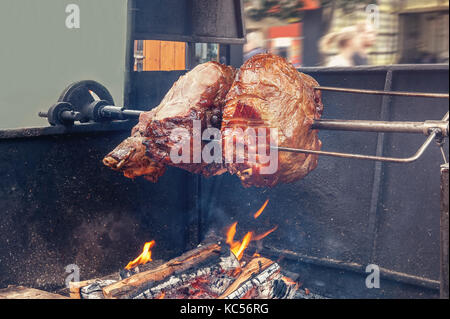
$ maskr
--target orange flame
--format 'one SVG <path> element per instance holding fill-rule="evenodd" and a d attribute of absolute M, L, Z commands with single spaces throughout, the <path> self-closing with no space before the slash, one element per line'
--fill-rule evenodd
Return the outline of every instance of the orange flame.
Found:
<path fill-rule="evenodd" d="M 237 259 L 241 260 L 245 250 L 247 248 L 251 241 L 257 241 L 262 239 L 277 229 L 278 225 L 268 231 L 260 235 L 255 236 L 253 231 L 251 231 L 246 234 L 243 239 L 242 242 L 238 241 L 234 241 L 234 237 L 236 233 L 237 222 L 234 222 L 229 228 L 226 235 L 226 242 L 230 247 L 230 249 Z"/>
<path fill-rule="evenodd" d="M 276 226 L 271 229 L 260 235 L 256 236 L 255 236 L 254 240 L 256 241 L 260 240 L 264 238 L 274 231 L 279 227 L 277 226 Z"/>
<path fill-rule="evenodd" d="M 236 233 L 236 230 L 237 222 L 236 222 L 232 224 L 227 232 L 227 236 L 226 243 L 230 245 L 231 249 L 233 249 L 239 243 L 234 242 L 234 237 Z"/>
<path fill-rule="evenodd" d="M 267 205 L 269 201 L 269 199 L 267 199 L 260 209 L 254 214 L 254 218 L 257 219 L 262 213 Z"/>
<path fill-rule="evenodd" d="M 233 254 L 235 255 L 238 260 L 240 260 L 242 257 L 245 250 L 248 246 L 251 240 L 252 240 L 253 232 L 248 232 L 244 237 L 241 244 L 237 247 L 234 249 L 232 249 Z"/>
<path fill-rule="evenodd" d="M 155 245 L 155 241 L 153 240 L 144 244 L 143 252 L 137 258 L 130 262 L 129 261 L 128 265 L 124 268 L 128 270 L 133 268 L 137 266 L 137 265 L 144 264 L 150 261 L 152 261 L 151 256 L 151 251 L 150 249 Z"/>
<path fill-rule="evenodd" d="M 229 228 L 227 232 L 226 241 L 226 242 L 230 247 L 231 250 L 238 260 L 242 259 L 243 252 L 248 245 L 251 239 L 252 235 L 251 231 L 245 235 L 243 240 L 242 242 L 236 241 L 234 241 L 234 237 L 236 233 L 236 230 L 237 222 L 234 222 Z"/>

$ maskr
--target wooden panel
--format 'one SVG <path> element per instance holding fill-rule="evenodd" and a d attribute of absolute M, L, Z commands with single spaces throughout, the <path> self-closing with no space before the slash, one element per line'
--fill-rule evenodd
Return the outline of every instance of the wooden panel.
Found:
<path fill-rule="evenodd" d="M 161 68 L 159 68 L 163 71 L 167 71 L 174 70 L 175 68 L 175 43 L 171 41 L 162 41 L 161 44 Z"/>
<path fill-rule="evenodd" d="M 161 41 L 155 40 L 145 40 L 144 43 L 144 54 L 145 58 L 144 63 L 144 71 L 157 71 L 161 69 Z"/>
<path fill-rule="evenodd" d="M 186 68 L 185 57 L 186 59 L 186 44 L 183 42 L 175 42 L 175 62 L 174 69 L 177 70 L 185 70 Z"/>
<path fill-rule="evenodd" d="M 9 286 L 8 288 L 0 289 L 0 299 L 70 299 L 67 297 L 47 292 L 36 289 L 23 287 L 24 286 Z"/>
<path fill-rule="evenodd" d="M 185 59 L 186 49 L 186 43 L 182 42 L 151 40 L 144 40 L 144 47 L 143 52 L 144 58 L 143 67 L 143 71 L 161 71 L 182 70 L 186 70 L 186 63 Z"/>

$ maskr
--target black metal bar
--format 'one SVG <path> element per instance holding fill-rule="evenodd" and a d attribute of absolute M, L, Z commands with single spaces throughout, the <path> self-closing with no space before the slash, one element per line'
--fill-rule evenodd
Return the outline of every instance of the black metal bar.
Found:
<path fill-rule="evenodd" d="M 135 121 L 127 120 L 117 121 L 102 123 L 85 123 L 69 126 L 60 125 L 43 127 L 38 127 L 14 129 L 10 129 L 0 130 L 0 139 L 32 138 L 43 136 L 51 136 L 67 134 L 84 134 L 93 132 L 124 131 L 130 131 L 131 129 L 136 123 Z"/>
<path fill-rule="evenodd" d="M 243 44 L 245 43 L 246 31 L 244 15 L 244 7 L 243 0 L 234 0 L 234 4 L 236 12 L 235 15 L 237 20 L 236 22 L 238 29 L 238 34 L 243 40 L 242 42 L 237 44 Z"/>
<path fill-rule="evenodd" d="M 264 246 L 262 254 L 267 255 L 270 257 L 279 257 L 281 256 L 288 259 L 309 264 L 317 265 L 350 271 L 367 275 L 365 271 L 366 266 L 356 263 L 326 258 L 317 257 L 305 255 L 297 252 L 268 246 Z M 440 284 L 439 281 L 395 271 L 380 267 L 380 276 L 387 279 L 408 284 L 437 290 Z"/>
<path fill-rule="evenodd" d="M 369 258 L 369 263 L 374 263 L 376 258 L 376 253 L 378 233 L 378 207 L 382 189 L 381 184 L 383 169 L 383 162 L 376 160 L 374 168 L 374 177 L 372 186 L 372 190 L 369 213 L 369 218 L 368 233 L 372 235 L 372 248 Z M 387 95 L 382 98 L 380 113 L 380 121 L 387 121 L 389 117 L 391 98 L 392 97 Z M 376 156 L 383 157 L 384 148 L 385 132 L 379 132 L 377 138 Z M 384 88 L 385 91 L 389 91 L 392 89 L 393 77 L 393 71 L 389 69 L 386 73 Z"/>
<path fill-rule="evenodd" d="M 440 209 L 441 207 L 440 226 L 440 250 L 441 254 L 440 259 L 440 298 L 447 299 L 449 298 L 449 165 L 448 163 L 441 166 L 441 202 Z"/>
<path fill-rule="evenodd" d="M 239 44 L 243 45 L 245 42 L 245 38 L 240 38 L 242 39 L 236 38 L 219 37 L 201 36 L 192 36 L 173 34 L 165 34 L 143 33 L 135 33 L 134 36 L 136 39 L 145 40 L 155 40 L 172 41 L 181 42 L 204 43 L 211 43 L 234 44 Z"/>
<path fill-rule="evenodd" d="M 135 110 L 124 109 L 124 108 L 113 106 L 104 106 L 101 110 L 101 114 L 105 117 L 109 118 L 126 119 L 139 118 L 140 114 L 144 112 L 143 111 Z"/>
<path fill-rule="evenodd" d="M 189 42 L 187 43 L 186 62 L 186 69 L 189 70 L 193 69 L 196 65 L 195 52 L 195 43 L 191 42 Z"/>
<path fill-rule="evenodd" d="M 134 71 L 134 48 L 135 38 L 133 34 L 135 19 L 136 11 L 138 10 L 135 3 L 135 0 L 129 0 L 127 3 L 127 29 L 125 55 L 125 66 L 124 89 L 124 93 L 123 102 L 127 105 L 133 105 L 134 103 L 132 93 L 132 85 L 131 76 Z"/>

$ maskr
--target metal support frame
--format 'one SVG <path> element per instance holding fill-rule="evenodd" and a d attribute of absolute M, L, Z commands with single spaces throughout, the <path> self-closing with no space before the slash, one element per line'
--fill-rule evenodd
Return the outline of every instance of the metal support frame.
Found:
<path fill-rule="evenodd" d="M 406 163 L 414 161 L 420 157 L 432 142 L 433 140 L 437 141 L 443 137 L 448 136 L 448 114 L 440 121 L 410 122 L 389 122 L 390 106 L 391 100 L 393 96 L 400 96 L 420 98 L 441 98 L 448 99 L 448 94 L 438 93 L 396 92 L 392 92 L 392 78 L 397 69 L 394 68 L 387 70 L 384 91 L 368 90 L 359 90 L 323 87 L 327 91 L 346 92 L 352 94 L 358 93 L 365 94 L 383 95 L 379 121 L 316 120 L 314 128 L 320 129 L 331 129 L 378 132 L 376 155 L 372 156 L 353 154 L 344 154 L 332 152 L 326 152 L 292 149 L 285 149 L 288 151 L 334 156 L 346 158 L 368 159 L 376 161 L 375 166 L 374 178 L 370 211 L 369 228 L 374 230 L 374 234 L 378 224 L 378 202 L 381 195 L 381 188 L 383 172 L 383 162 L 389 162 Z M 397 132 L 423 134 L 429 135 L 425 142 L 413 156 L 408 158 L 384 158 L 383 155 L 385 135 L 386 132 Z M 411 283 L 434 289 L 439 282 L 428 278 L 416 277 Z M 441 273 L 444 272 L 440 279 L 449 277 L 445 275 L 445 268 L 446 266 L 448 275 L 448 254 L 445 262 L 445 247 L 449 247 L 445 245 L 445 238 L 441 239 L 441 253 L 444 259 L 441 259 Z M 134 111 L 130 114 L 122 113 L 125 109 L 118 107 L 110 106 L 106 106 L 105 111 L 108 110 L 118 115 L 125 114 L 125 118 L 136 118 L 140 113 L 140 111 Z M 375 253 L 377 244 L 376 233 L 373 237 L 373 248 L 371 253 L 369 253 L 369 261 L 376 261 Z M 199 220 L 198 236 L 192 236 L 201 238 L 202 230 L 202 221 Z M 445 233 L 445 219 L 442 219 L 441 234 Z M 198 185 L 198 192 L 202 191 L 200 183 Z M 408 275 L 400 273 L 401 276 Z M 283 148 L 278 149 L 283 151 Z M 392 278 L 396 280 L 399 278 Z"/>
<path fill-rule="evenodd" d="M 445 299 L 449 299 L 449 165 L 448 163 L 441 166 L 441 203 L 440 226 L 440 247 L 441 251 L 440 262 L 441 262 L 440 269 L 440 298 Z"/>

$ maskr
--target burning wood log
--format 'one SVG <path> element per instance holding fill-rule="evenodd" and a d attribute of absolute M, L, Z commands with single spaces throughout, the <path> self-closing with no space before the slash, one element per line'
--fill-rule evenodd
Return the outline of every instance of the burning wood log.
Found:
<path fill-rule="evenodd" d="M 81 299 L 81 289 L 96 282 L 97 279 L 90 279 L 92 280 L 88 280 L 77 282 L 70 282 L 69 284 L 69 288 L 70 298 L 73 299 Z"/>
<path fill-rule="evenodd" d="M 262 287 L 268 284 L 269 282 L 269 286 L 273 286 L 275 282 L 273 278 L 271 278 L 274 274 L 280 272 L 280 267 L 277 263 L 273 263 L 263 271 L 258 274 L 253 273 L 251 278 L 242 284 L 238 288 L 228 295 L 221 299 L 241 299 L 251 294 L 253 290 L 262 290 Z M 267 296 L 261 295 L 259 292 L 254 294 L 260 298 L 265 297 L 275 297 L 275 294 L 267 294 Z"/>
<path fill-rule="evenodd" d="M 130 269 L 123 269 L 119 271 L 119 280 L 123 280 L 124 279 L 132 276 L 136 274 L 154 269 L 160 266 L 165 263 L 161 260 L 156 260 L 151 262 L 144 264 L 139 265 Z"/>
<path fill-rule="evenodd" d="M 67 297 L 60 295 L 32 288 L 26 288 L 28 287 L 10 285 L 6 288 L 0 290 L 0 299 L 68 299 Z"/>
<path fill-rule="evenodd" d="M 117 280 L 96 280 L 96 281 L 80 289 L 80 294 L 82 299 L 104 299 L 103 288 L 117 282 Z"/>
<path fill-rule="evenodd" d="M 172 276 L 163 282 L 144 291 L 135 297 L 137 299 L 162 299 L 161 296 L 168 298 L 177 298 L 190 299 L 199 298 L 203 299 L 216 298 L 233 282 L 235 278 L 231 276 L 236 267 L 239 267 L 239 263 L 233 254 L 229 253 L 227 257 L 220 257 L 222 261 L 219 263 L 214 263 L 198 269 L 192 269 L 191 272 L 187 272 L 180 275 Z"/>
<path fill-rule="evenodd" d="M 173 299 L 194 299 L 199 298 L 203 299 L 216 298 L 225 299 L 258 298 L 295 298 L 298 294 L 299 284 L 281 274 L 281 267 L 276 263 L 266 258 L 260 257 L 253 258 L 242 269 L 237 259 L 227 248 L 220 248 L 216 243 L 200 247 L 168 262 L 143 272 L 132 275 L 128 278 L 119 281 L 111 280 L 111 276 L 100 279 L 71 284 L 71 298 L 92 299 L 113 298 L 154 299 L 168 298 Z M 113 278 L 119 278 L 118 274 Z M 105 291 L 109 292 L 108 296 Z"/>
<path fill-rule="evenodd" d="M 249 280 L 254 274 L 257 274 L 269 267 L 273 262 L 266 258 L 261 257 L 259 258 L 254 258 L 247 264 L 238 277 L 227 289 L 218 299 L 223 299 L 232 293 L 237 289 L 245 282 Z"/>
<path fill-rule="evenodd" d="M 239 263 L 251 241 L 257 241 L 265 237 L 275 230 L 276 226 L 262 234 L 256 236 L 253 231 L 248 232 L 240 242 L 235 240 L 237 221 L 230 226 L 227 232 L 226 241 L 229 247 L 219 245 L 220 239 L 216 238 L 213 243 L 203 245 L 163 264 L 149 263 L 151 260 L 151 249 L 155 242 L 147 242 L 144 246 L 142 253 L 115 276 L 113 281 L 104 278 L 97 280 L 74 284 L 71 288 L 71 295 L 75 298 L 91 299 L 106 298 L 116 299 L 123 298 L 146 299 L 179 298 L 191 299 L 198 298 L 246 298 L 250 297 L 265 298 L 283 298 L 287 296 L 292 297 L 299 285 L 281 274 L 279 265 L 268 259 L 255 254 L 245 267 Z M 261 208 L 254 216 L 257 219 L 268 203 L 268 199 Z M 250 260 L 247 256 L 244 260 Z"/>
<path fill-rule="evenodd" d="M 202 246 L 186 253 L 154 269 L 136 274 L 130 277 L 117 282 L 103 288 L 103 293 L 105 297 L 114 299 L 119 298 L 131 298 L 135 297 L 144 291 L 152 287 L 157 283 L 169 278 L 172 274 L 185 272 L 192 267 L 198 266 L 203 263 L 207 263 L 207 260 L 212 258 L 217 261 L 220 255 L 221 247 L 217 244 L 209 244 L 211 245 Z"/>
<path fill-rule="evenodd" d="M 239 299 L 255 297 L 262 299 L 269 298 L 275 298 L 282 299 L 294 297 L 299 287 L 299 284 L 284 276 L 281 272 L 281 267 L 276 263 L 266 258 L 260 257 L 256 258 L 253 258 L 244 268 L 238 277 L 219 298 L 222 299 Z"/>

